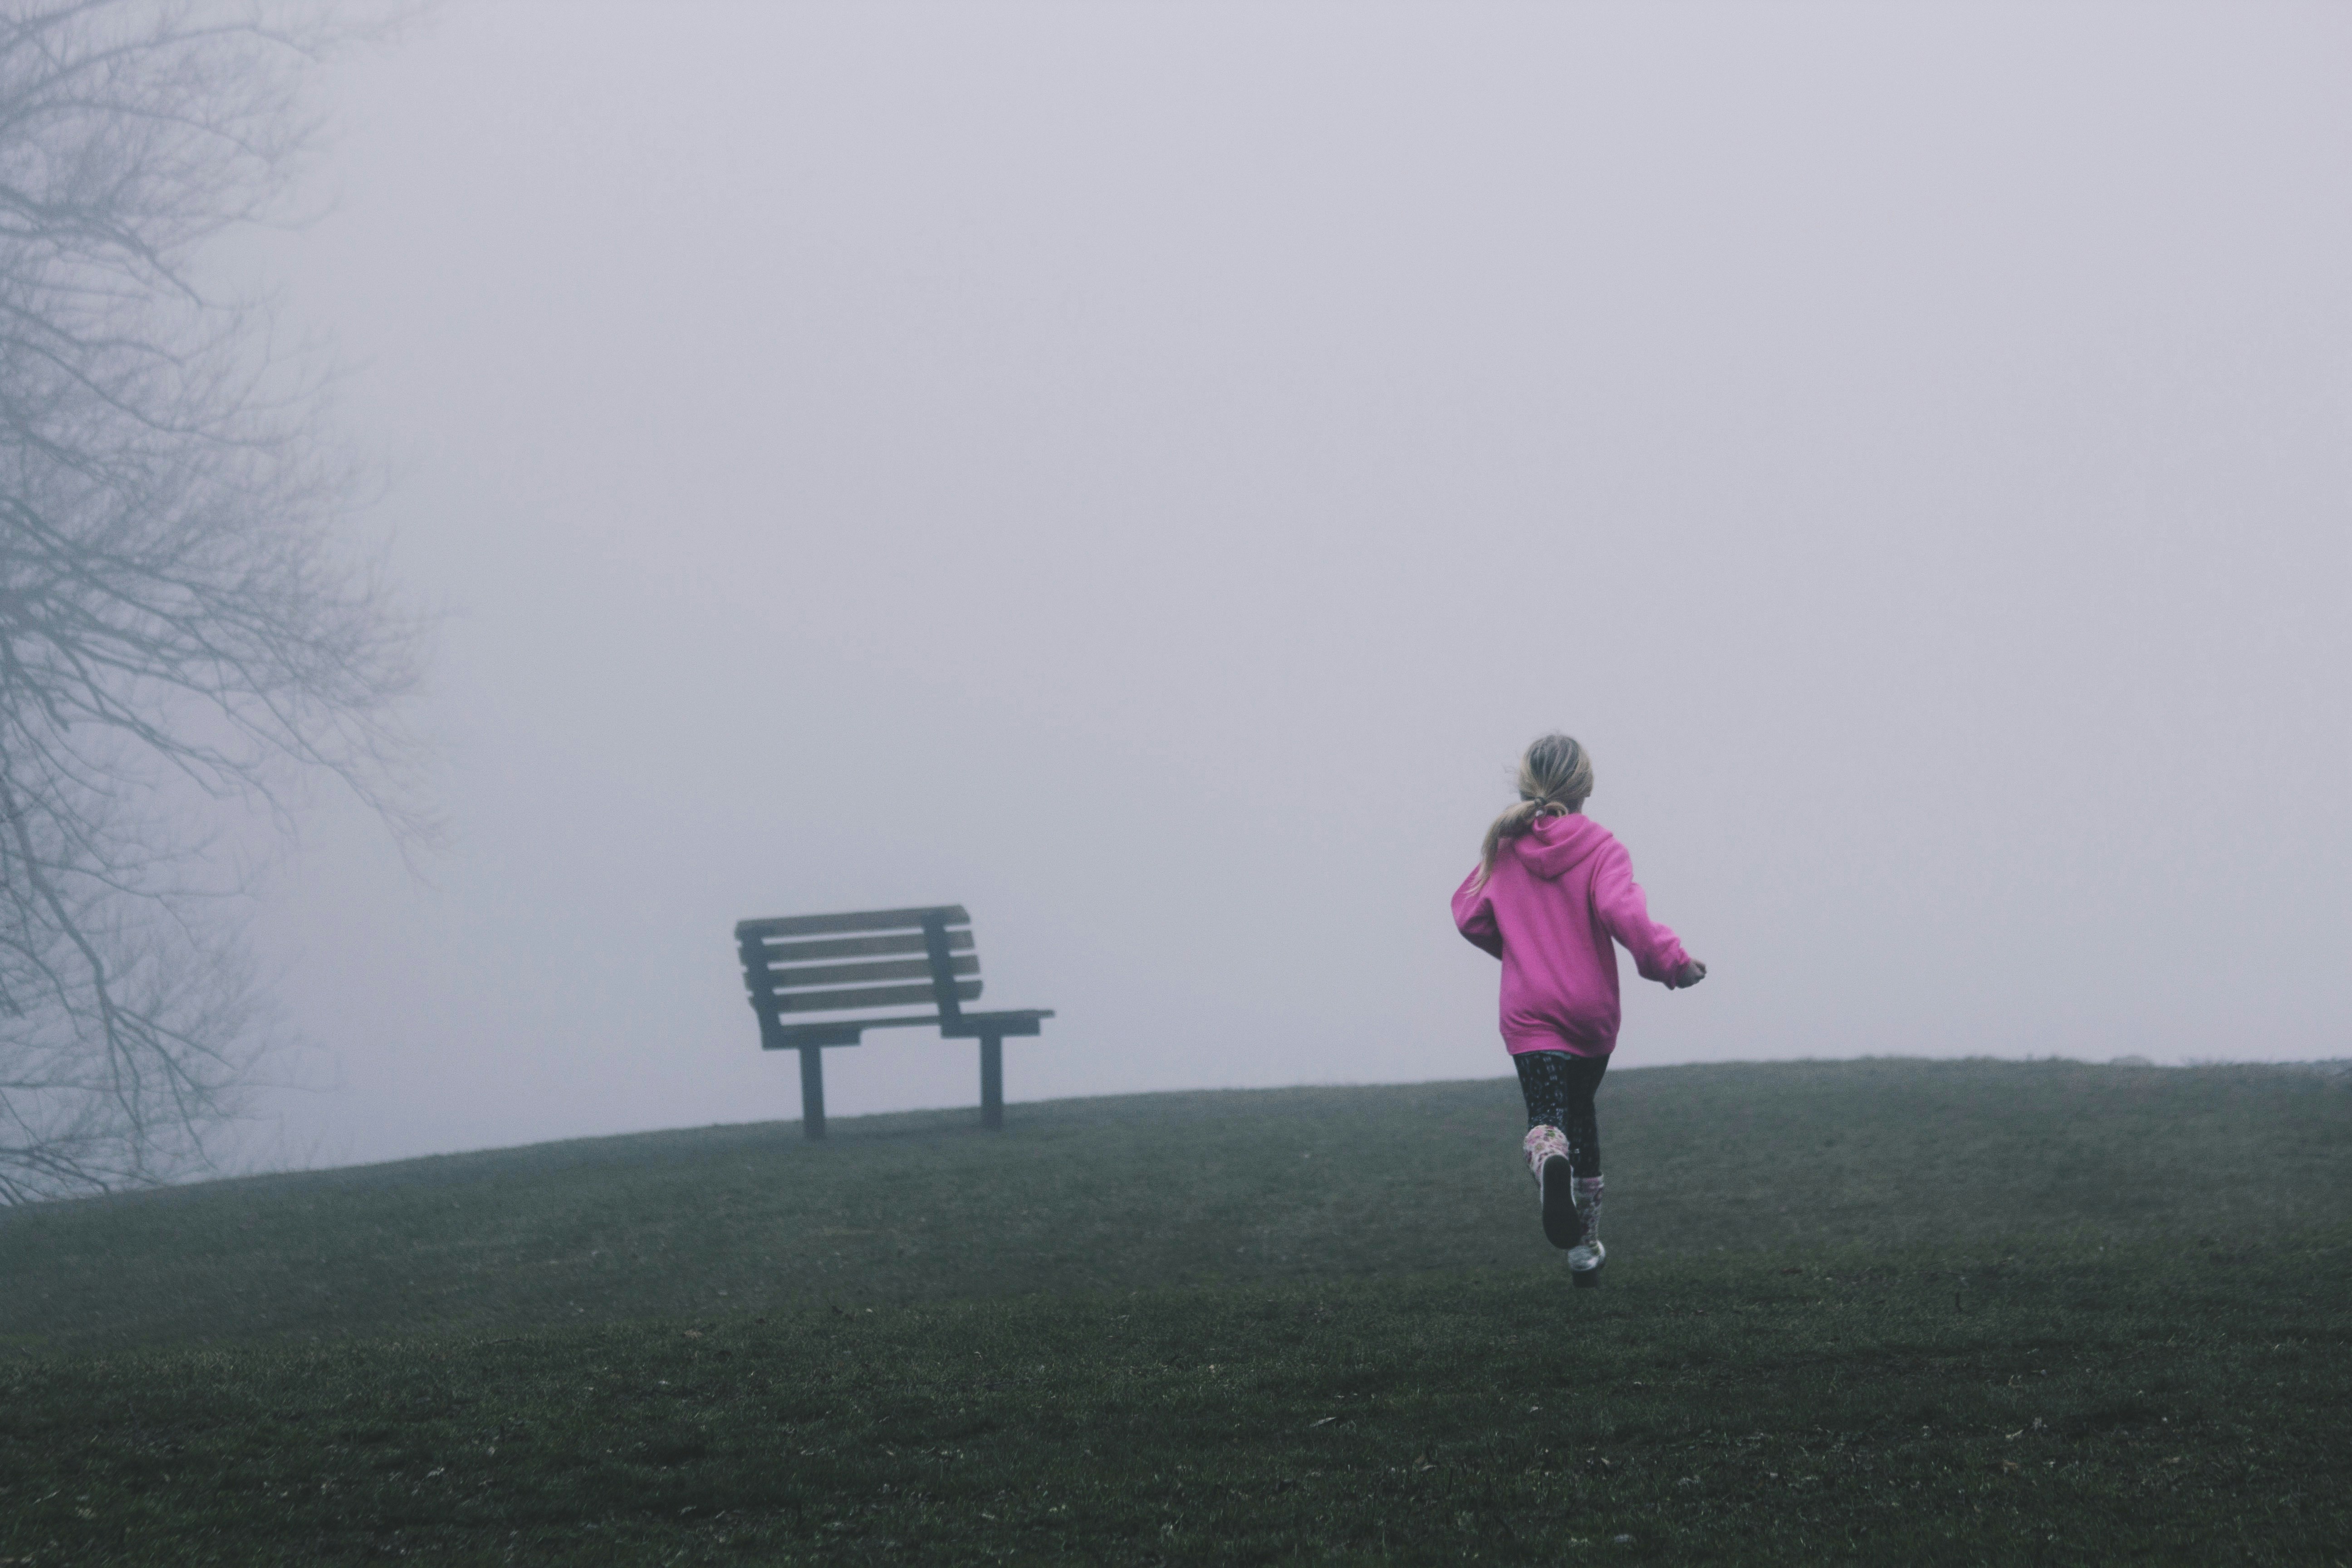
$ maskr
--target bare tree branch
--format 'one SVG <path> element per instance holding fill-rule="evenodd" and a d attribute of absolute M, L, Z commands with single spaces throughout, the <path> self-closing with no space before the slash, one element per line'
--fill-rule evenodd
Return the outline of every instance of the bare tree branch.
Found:
<path fill-rule="evenodd" d="M 0 0 L 0 1203 L 163 1180 L 206 1162 L 208 1135 L 235 1114 L 267 1042 L 232 921 L 199 872 L 204 844 L 166 805 L 165 780 L 278 810 L 290 775 L 322 769 L 406 830 L 425 826 L 402 782 L 412 745 L 398 723 L 419 629 L 338 552 L 334 531 L 353 477 L 324 434 L 319 381 L 272 353 L 266 301 L 218 295 L 203 281 L 205 247 L 238 226 L 280 219 L 319 124 L 309 93 L 318 60 L 357 33 L 350 14 L 278 0 Z"/>

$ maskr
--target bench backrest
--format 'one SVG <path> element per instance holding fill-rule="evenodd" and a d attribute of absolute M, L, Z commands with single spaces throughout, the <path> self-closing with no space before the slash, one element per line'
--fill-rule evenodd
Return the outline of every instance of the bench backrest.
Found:
<path fill-rule="evenodd" d="M 932 1005 L 942 1021 L 955 1021 L 961 1004 L 980 997 L 982 989 L 969 914 L 960 906 L 933 907 L 743 921 L 735 928 L 746 984 L 764 1026 L 774 1027 L 793 1013 L 837 1014 L 911 1005 Z"/>

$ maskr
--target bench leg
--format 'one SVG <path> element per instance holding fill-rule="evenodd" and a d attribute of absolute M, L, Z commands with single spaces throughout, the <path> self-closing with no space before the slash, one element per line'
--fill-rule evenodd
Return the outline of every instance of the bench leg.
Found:
<path fill-rule="evenodd" d="M 981 1039 L 981 1075 L 982 1121 L 984 1128 L 997 1130 L 1003 1127 L 1002 1037 L 983 1036 Z"/>
<path fill-rule="evenodd" d="M 800 1048 L 803 1116 L 804 1137 L 810 1140 L 822 1140 L 825 1134 L 825 1116 L 821 1047 L 803 1047 Z"/>

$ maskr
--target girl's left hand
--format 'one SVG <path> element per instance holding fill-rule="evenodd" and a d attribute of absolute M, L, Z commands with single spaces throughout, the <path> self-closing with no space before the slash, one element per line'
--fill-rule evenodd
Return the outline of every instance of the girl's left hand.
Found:
<path fill-rule="evenodd" d="M 1689 961 L 1670 983 L 1670 988 L 1680 989 L 1694 986 L 1706 977 L 1707 970 L 1704 963 L 1694 959 Z"/>

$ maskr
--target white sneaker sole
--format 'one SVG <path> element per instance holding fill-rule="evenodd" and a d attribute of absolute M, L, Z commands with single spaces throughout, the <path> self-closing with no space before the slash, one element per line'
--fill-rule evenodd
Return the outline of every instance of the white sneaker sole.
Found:
<path fill-rule="evenodd" d="M 1601 1283 L 1601 1272 L 1606 1261 L 1606 1247 L 1596 1241 L 1590 1248 L 1579 1247 L 1572 1249 L 1570 1258 L 1571 1283 L 1577 1289 L 1598 1288 Z"/>

